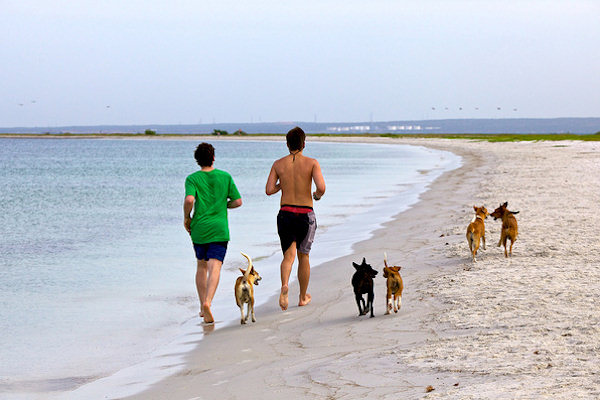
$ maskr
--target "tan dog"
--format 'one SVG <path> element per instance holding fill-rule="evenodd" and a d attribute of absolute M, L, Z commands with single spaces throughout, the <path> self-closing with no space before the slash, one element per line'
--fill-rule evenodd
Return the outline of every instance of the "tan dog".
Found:
<path fill-rule="evenodd" d="M 383 276 L 386 280 L 387 293 L 386 296 L 386 310 L 385 315 L 389 314 L 392 307 L 395 313 L 396 313 L 400 310 L 402 302 L 403 281 L 399 272 L 401 268 L 400 266 L 395 266 L 389 267 L 387 263 L 387 254 L 384 252 L 384 262 L 385 266 L 383 270 Z"/>
<path fill-rule="evenodd" d="M 497 246 L 500 247 L 503 243 L 505 257 L 508 257 L 509 253 L 512 257 L 512 251 L 513 243 L 516 241 L 518 233 L 518 227 L 516 219 L 513 215 L 518 213 L 519 211 L 514 212 L 507 210 L 508 203 L 506 202 L 502 204 L 497 208 L 490 214 L 494 219 L 501 218 L 502 222 L 501 236 Z M 507 239 L 510 239 L 511 243 L 510 246 L 510 250 L 508 254 L 506 249 Z"/>
<path fill-rule="evenodd" d="M 483 243 L 483 249 L 486 250 L 485 231 L 485 227 L 484 222 L 485 218 L 489 215 L 487 209 L 483 206 L 479 207 L 473 206 L 476 215 L 469 225 L 467 229 L 466 236 L 472 256 L 472 260 L 476 263 L 476 255 L 480 245 L 480 238 Z"/>
<path fill-rule="evenodd" d="M 254 311 L 254 291 L 253 286 L 258 284 L 261 279 L 258 273 L 254 268 L 250 257 L 243 252 L 241 253 L 248 261 L 248 266 L 246 270 L 240 269 L 243 275 L 237 278 L 235 285 L 235 294 L 236 302 L 241 312 L 241 324 L 245 324 L 251 314 L 252 322 L 256 322 Z M 244 317 L 244 304 L 247 303 L 247 313 Z"/>

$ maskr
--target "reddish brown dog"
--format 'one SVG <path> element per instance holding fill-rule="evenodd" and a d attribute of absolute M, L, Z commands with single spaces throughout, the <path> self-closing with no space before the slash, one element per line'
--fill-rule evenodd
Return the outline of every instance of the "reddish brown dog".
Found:
<path fill-rule="evenodd" d="M 387 263 L 387 254 L 384 252 L 384 262 L 385 266 L 383 270 L 383 276 L 386 280 L 387 293 L 386 296 L 386 310 L 385 314 L 389 314 L 392 307 L 395 313 L 396 313 L 400 310 L 402 302 L 403 281 L 399 272 L 401 268 L 400 266 L 395 266 L 389 267 Z"/>
<path fill-rule="evenodd" d="M 516 219 L 513 215 L 518 213 L 519 211 L 514 212 L 507 209 L 508 202 L 503 203 L 490 214 L 494 219 L 500 218 L 502 222 L 501 236 L 497 246 L 500 247 L 503 243 L 505 257 L 512 256 L 512 251 L 513 243 L 516 241 L 518 233 L 518 227 Z M 508 255 L 506 247 L 508 238 L 511 241 L 510 248 Z"/>
<path fill-rule="evenodd" d="M 473 261 L 476 262 L 476 255 L 480 245 L 480 238 L 483 243 L 483 249 L 486 250 L 485 233 L 485 227 L 484 222 L 485 218 L 489 215 L 487 209 L 483 206 L 479 207 L 473 206 L 476 215 L 469 225 L 467 229 L 466 236 L 469 246 Z"/>

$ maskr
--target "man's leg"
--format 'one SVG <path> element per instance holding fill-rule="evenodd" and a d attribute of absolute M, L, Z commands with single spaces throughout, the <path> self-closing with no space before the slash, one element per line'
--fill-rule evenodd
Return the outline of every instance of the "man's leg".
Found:
<path fill-rule="evenodd" d="M 195 279 L 198 296 L 200 303 L 200 314 L 199 312 L 200 317 L 204 317 L 203 308 L 203 304 L 206 298 L 207 276 L 207 264 L 205 260 L 197 260 L 197 269 Z"/>
<path fill-rule="evenodd" d="M 204 321 L 208 323 L 215 322 L 210 309 L 213 297 L 214 297 L 219 281 L 222 262 L 221 260 L 210 258 L 207 263 L 207 269 L 208 275 L 206 285 L 206 298 L 204 299 L 202 304 L 204 316 Z"/>
<path fill-rule="evenodd" d="M 288 287 L 289 279 L 291 272 L 292 266 L 295 259 L 296 251 L 296 242 L 292 242 L 289 248 L 285 251 L 283 259 L 281 265 L 281 292 L 279 300 L 279 304 L 281 309 L 285 311 L 288 307 Z"/>
<path fill-rule="evenodd" d="M 308 285 L 310 276 L 310 267 L 309 256 L 308 254 L 298 253 L 298 279 L 300 288 L 299 301 L 299 306 L 303 306 L 308 304 L 311 300 L 311 296 L 307 292 Z"/>

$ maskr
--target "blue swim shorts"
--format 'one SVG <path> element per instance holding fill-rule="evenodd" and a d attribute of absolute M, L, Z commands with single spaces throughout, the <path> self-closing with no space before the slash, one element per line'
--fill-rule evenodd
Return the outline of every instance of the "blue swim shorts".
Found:
<path fill-rule="evenodd" d="M 228 242 L 216 242 L 201 244 L 193 244 L 197 260 L 203 260 L 207 261 L 210 259 L 216 259 L 223 262 L 227 249 Z"/>

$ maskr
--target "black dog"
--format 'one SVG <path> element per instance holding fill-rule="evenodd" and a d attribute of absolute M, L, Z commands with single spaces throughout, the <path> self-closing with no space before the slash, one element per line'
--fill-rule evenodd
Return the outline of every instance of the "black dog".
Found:
<path fill-rule="evenodd" d="M 365 258 L 363 258 L 361 266 L 353 262 L 353 265 L 356 270 L 352 278 L 352 285 L 354 290 L 355 296 L 359 311 L 359 315 L 366 315 L 370 311 L 370 318 L 374 317 L 373 313 L 374 287 L 373 278 L 379 273 L 371 267 L 371 265 L 367 264 Z M 367 294 L 367 301 L 366 305 L 362 294 Z"/>

